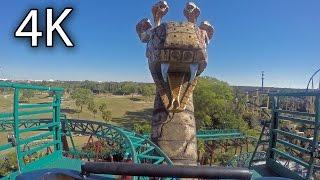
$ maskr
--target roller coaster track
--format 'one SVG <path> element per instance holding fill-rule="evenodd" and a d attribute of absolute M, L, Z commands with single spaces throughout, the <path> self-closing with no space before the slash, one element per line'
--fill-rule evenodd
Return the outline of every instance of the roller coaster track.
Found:
<path fill-rule="evenodd" d="M 311 77 L 309 80 L 309 82 L 308 82 L 306 90 L 308 91 L 309 90 L 320 89 L 320 78 L 318 83 L 319 86 L 315 88 L 314 85 L 315 78 L 316 78 L 319 73 L 320 75 L 320 69 L 318 69 Z"/>
<path fill-rule="evenodd" d="M 132 157 L 133 163 L 145 163 L 160 164 L 164 163 L 169 164 L 173 164 L 164 152 L 156 145 L 152 141 L 145 137 L 129 130 L 108 124 L 100 122 L 89 121 L 83 120 L 73 120 L 67 119 L 69 120 L 65 120 L 66 124 L 70 127 L 72 133 L 77 133 L 85 135 L 91 135 L 99 137 L 99 138 L 108 139 L 108 141 L 112 141 L 115 143 L 119 144 L 122 148 L 124 152 L 123 153 L 127 154 Z"/>
<path fill-rule="evenodd" d="M 228 140 L 232 139 L 233 140 L 237 140 L 246 139 L 251 141 L 252 142 L 256 142 L 259 140 L 255 137 L 246 135 L 238 130 L 234 129 L 229 129 L 225 130 L 207 130 L 201 131 L 201 130 L 197 132 L 197 139 L 203 140 L 206 141 L 213 141 Z"/>
<path fill-rule="evenodd" d="M 223 130 L 217 129 L 213 129 L 215 130 L 199 130 L 197 133 L 197 138 L 206 141 L 215 141 L 233 139 L 245 139 L 249 138 L 250 139 L 254 139 L 253 137 L 247 136 L 239 131 L 240 130 L 232 129 Z"/>
<path fill-rule="evenodd" d="M 85 135 L 94 136 L 98 138 L 107 140 L 108 142 L 112 141 L 120 146 L 122 151 L 119 153 L 126 154 L 133 159 L 131 160 L 135 163 L 167 164 L 172 165 L 173 163 L 161 149 L 147 138 L 143 136 L 129 130 L 115 126 L 106 123 L 84 120 L 79 120 L 67 119 L 62 121 L 62 123 L 65 123 L 67 127 L 71 131 L 64 130 L 68 136 L 72 136 L 72 134 L 78 134 Z M 20 128 L 28 128 L 36 126 L 40 126 L 44 124 L 47 124 L 49 120 L 43 119 L 39 120 L 35 119 L 30 119 L 28 120 L 22 120 L 20 124 Z M 0 121 L 0 130 L 9 132 L 13 127 L 13 121 L 8 120 L 4 121 Z M 70 154 L 77 157 L 85 157 L 94 156 L 93 154 L 89 154 L 83 153 L 74 149 L 70 151 L 64 153 Z"/>
<path fill-rule="evenodd" d="M 63 135 L 69 137 L 71 141 L 72 146 L 73 147 L 64 152 L 65 155 L 80 159 L 85 158 L 91 159 L 101 155 L 97 154 L 94 152 L 84 152 L 76 148 L 73 141 L 73 136 L 78 135 L 93 136 L 115 145 L 120 148 L 114 150 L 109 154 L 105 154 L 102 156 L 107 156 L 118 153 L 125 154 L 130 157 L 134 163 L 145 163 L 160 164 L 164 163 L 168 164 L 172 164 L 171 160 L 167 156 L 164 152 L 147 137 L 136 133 L 127 129 L 120 127 L 101 122 L 86 120 L 62 119 Z M 246 136 L 237 130 L 200 130 L 197 134 L 197 138 L 206 141 L 215 141 L 231 139 L 244 139 L 248 138 L 256 142 L 255 138 Z M 19 128 L 29 128 L 46 124 L 52 120 L 42 119 L 25 119 L 20 121 Z M 0 130 L 3 132 L 11 132 L 13 125 L 13 120 L 7 120 L 5 121 L 0 121 Z"/>

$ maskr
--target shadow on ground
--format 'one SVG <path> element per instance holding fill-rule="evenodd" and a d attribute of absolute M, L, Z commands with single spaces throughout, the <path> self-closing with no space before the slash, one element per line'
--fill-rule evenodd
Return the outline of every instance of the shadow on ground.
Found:
<path fill-rule="evenodd" d="M 135 123 L 151 122 L 152 115 L 153 111 L 153 108 L 147 108 L 140 111 L 131 112 L 133 111 L 127 111 L 124 117 L 120 118 L 114 118 L 113 121 L 118 123 L 127 128 L 129 128 L 131 129 Z"/>
<path fill-rule="evenodd" d="M 65 113 L 72 114 L 78 113 L 78 111 L 74 109 L 62 108 L 61 111 L 61 113 Z"/>
<path fill-rule="evenodd" d="M 142 99 L 138 98 L 130 98 L 131 101 L 142 101 Z"/>

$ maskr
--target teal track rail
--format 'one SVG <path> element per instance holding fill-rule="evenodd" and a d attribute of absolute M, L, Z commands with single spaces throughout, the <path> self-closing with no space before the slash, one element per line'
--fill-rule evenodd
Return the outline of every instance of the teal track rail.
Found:
<path fill-rule="evenodd" d="M 146 136 L 141 135 L 127 129 L 120 127 L 101 122 L 86 120 L 78 120 L 70 119 L 66 120 L 62 119 L 61 121 L 66 124 L 66 130 L 65 130 L 67 136 L 72 137 L 72 134 L 79 134 L 91 136 L 91 135 L 117 143 L 122 144 L 124 149 L 123 154 L 128 154 L 132 158 L 135 163 L 146 163 L 162 164 L 160 163 L 172 164 L 172 163 L 165 153 L 158 147 Z M 206 141 L 217 140 L 251 138 L 246 136 L 238 130 L 200 130 L 197 134 L 198 139 L 201 139 Z M 31 129 L 37 128 L 41 129 L 48 124 L 50 120 L 43 119 L 43 120 L 34 119 L 32 120 L 22 120 L 20 126 Z M 91 158 L 96 156 L 92 153 L 84 153 L 79 151 L 72 147 L 69 154 L 79 158 Z M 8 130 L 12 127 L 12 121 L 8 121 L 5 123 L 0 123 L 0 128 Z"/>
<path fill-rule="evenodd" d="M 231 130 L 199 130 L 197 133 L 197 138 L 205 141 L 218 140 L 235 139 L 242 139 L 247 138 L 247 136 L 239 131 L 240 130 L 233 129 L 229 129 Z"/>
<path fill-rule="evenodd" d="M 147 137 L 138 134 L 134 132 L 127 129 L 111 125 L 106 123 L 87 120 L 81 120 L 65 119 L 61 118 L 61 123 L 64 124 L 65 129 L 62 129 L 62 135 L 69 136 L 72 141 L 73 135 L 78 134 L 89 136 L 91 135 L 109 142 L 113 141 L 115 143 L 120 145 L 121 149 L 118 150 L 113 153 L 122 153 L 131 158 L 133 163 L 165 164 L 169 165 L 173 165 L 172 161 L 167 156 L 164 152 Z M 22 120 L 20 126 L 37 131 L 39 130 L 44 131 L 49 125 L 50 119 L 30 119 L 26 120 Z M 63 154 L 69 157 L 71 156 L 76 159 L 92 159 L 98 155 L 93 153 L 83 152 L 75 148 L 72 148 L 68 151 L 64 151 Z M 14 123 L 11 121 L 3 121 L 0 123 L 0 127 L 5 128 L 6 131 L 11 131 L 14 127 Z M 46 133 L 38 135 L 40 139 L 40 137 L 46 136 Z M 146 177 L 140 177 L 140 179 L 149 179 Z M 38 149 L 29 151 L 32 153 Z M 105 154 L 105 156 L 109 156 L 111 154 Z"/>
<path fill-rule="evenodd" d="M 65 89 L 57 87 L 52 87 L 40 86 L 29 84 L 23 84 L 7 82 L 0 81 L 0 87 L 3 88 L 21 89 L 20 90 L 22 89 L 27 90 L 27 89 L 32 90 L 42 91 L 55 92 L 61 92 Z"/>
<path fill-rule="evenodd" d="M 266 159 L 266 153 L 264 152 L 258 152 L 258 148 L 267 144 L 268 142 L 269 144 L 268 133 L 270 125 L 270 121 L 269 120 L 265 120 L 261 122 L 263 122 L 263 126 L 258 140 L 257 139 L 257 143 L 253 153 L 251 155 L 250 160 L 248 166 L 244 166 L 250 168 L 251 168 L 253 163 L 259 161 L 265 161 Z M 264 154 L 264 159 L 260 158 L 261 156 L 262 158 L 261 154 Z"/>
<path fill-rule="evenodd" d="M 133 162 L 136 163 L 166 164 L 173 165 L 172 161 L 171 161 L 163 151 L 148 138 L 144 136 L 123 128 L 111 125 L 106 123 L 86 120 L 73 120 L 69 119 L 64 121 L 67 128 L 72 132 L 67 134 L 72 137 L 73 133 L 85 135 L 92 135 L 110 142 L 111 141 L 120 145 L 123 153 L 132 158 Z M 77 157 L 93 157 L 95 154 L 82 153 L 75 149 L 72 149 L 69 153 Z"/>

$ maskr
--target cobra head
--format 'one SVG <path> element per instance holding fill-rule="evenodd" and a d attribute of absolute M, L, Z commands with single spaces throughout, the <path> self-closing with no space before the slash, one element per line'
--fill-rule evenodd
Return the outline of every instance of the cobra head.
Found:
<path fill-rule="evenodd" d="M 148 57 L 149 68 L 157 88 L 157 92 L 160 96 L 164 107 L 170 112 L 179 112 L 184 111 L 188 102 L 191 97 L 196 84 L 198 76 L 204 71 L 207 65 L 208 56 L 206 49 L 210 39 L 213 37 L 214 30 L 210 23 L 206 21 L 202 22 L 199 27 L 196 23 L 200 13 L 200 9 L 193 3 L 187 3 L 183 12 L 187 19 L 187 22 L 177 22 L 173 21 L 169 22 L 161 22 L 161 20 L 165 14 L 167 14 L 169 7 L 165 1 L 160 1 L 153 6 L 152 11 L 155 25 L 152 27 L 150 20 L 144 19 L 137 24 L 136 29 L 141 41 L 147 44 L 146 56 Z"/>

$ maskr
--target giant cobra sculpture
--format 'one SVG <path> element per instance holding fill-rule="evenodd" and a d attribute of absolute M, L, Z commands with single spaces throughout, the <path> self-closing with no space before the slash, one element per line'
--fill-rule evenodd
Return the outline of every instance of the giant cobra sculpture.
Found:
<path fill-rule="evenodd" d="M 197 83 L 198 76 L 203 72 L 207 64 L 207 54 L 206 47 L 213 35 L 214 29 L 207 21 L 201 22 L 198 27 L 197 20 L 200 14 L 200 9 L 192 2 L 187 3 L 183 12 L 185 17 L 187 18 L 187 22 L 165 22 L 161 23 L 161 19 L 167 14 L 169 7 L 166 1 L 161 1 L 152 6 L 152 12 L 154 19 L 154 26 L 149 19 L 143 19 L 137 24 L 136 29 L 140 39 L 143 43 L 147 43 L 146 57 L 148 58 L 149 68 L 156 85 L 156 93 L 152 123 L 152 139 L 171 159 L 175 164 L 192 165 L 196 165 L 197 157 L 197 146 L 196 131 L 193 102 L 193 91 Z"/>

